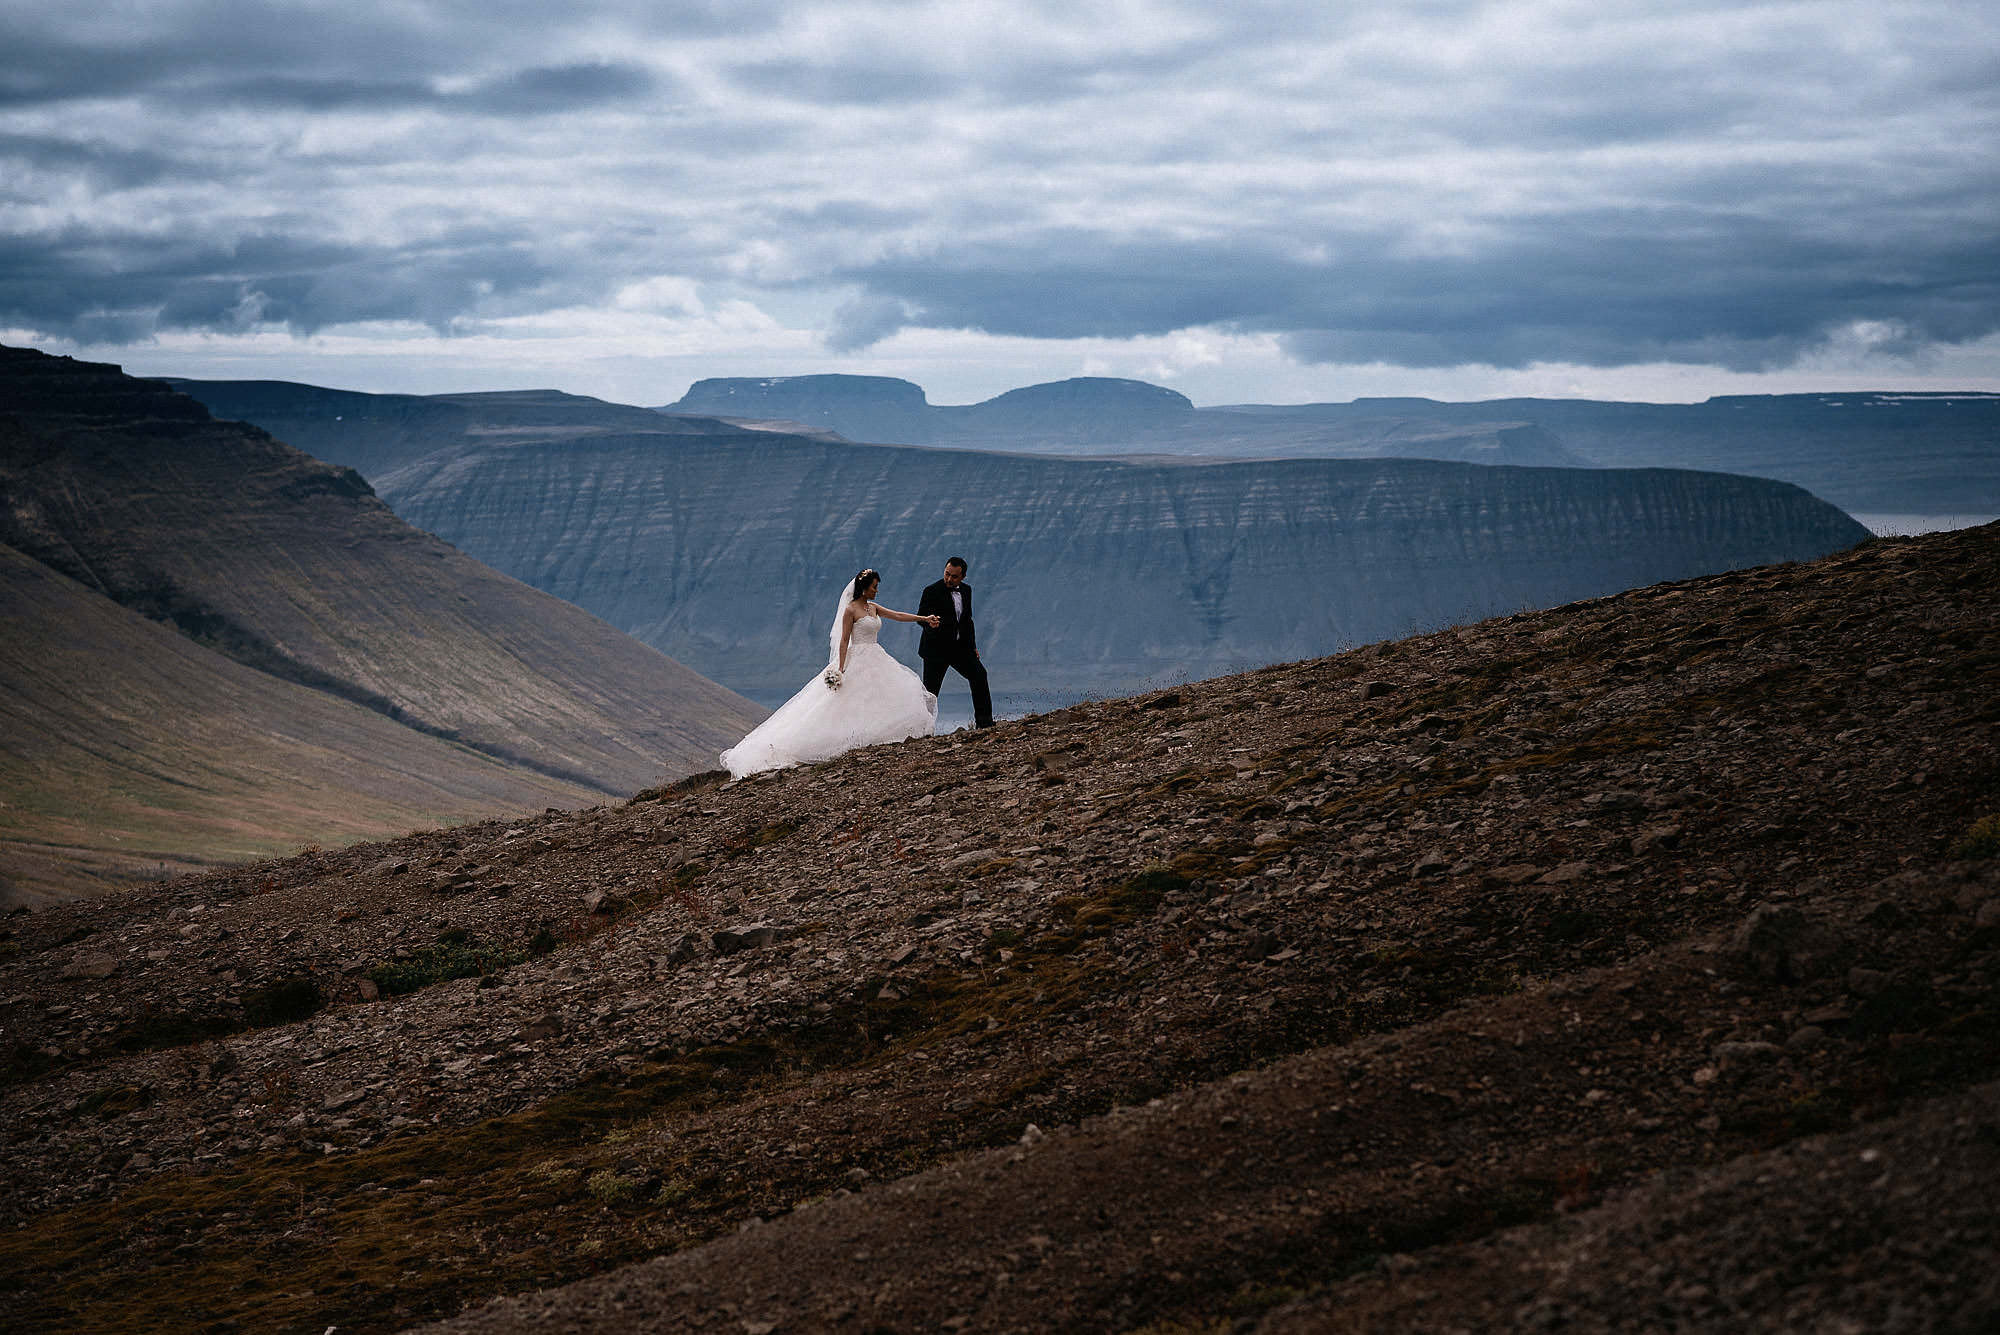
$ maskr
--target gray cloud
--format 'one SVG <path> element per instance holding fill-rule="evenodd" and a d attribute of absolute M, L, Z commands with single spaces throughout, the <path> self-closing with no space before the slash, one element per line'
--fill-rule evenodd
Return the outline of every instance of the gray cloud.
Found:
<path fill-rule="evenodd" d="M 90 98 L 120 96 L 156 83 L 156 68 L 143 51 L 93 49 L 76 43 L 38 38 L 34 33 L 14 34 L 0 51 L 0 108 L 29 107 Z"/>
<path fill-rule="evenodd" d="M 301 335 L 360 321 L 415 320 L 447 334 L 464 318 L 566 304 L 585 294 L 572 286 L 565 273 L 532 252 L 521 238 L 489 233 L 451 234 L 423 244 L 389 249 L 360 247 L 272 232 L 244 237 L 224 248 L 177 244 L 143 236 L 57 236 L 0 251 L 0 310 L 31 311 L 44 330 L 84 342 L 134 342 L 174 329 L 238 332 L 259 323 L 282 325 Z M 98 257 L 116 253 L 118 267 L 106 267 Z"/>
<path fill-rule="evenodd" d="M 185 178 L 201 175 L 200 169 L 167 153 L 146 149 L 127 149 L 97 141 L 46 134 L 0 134 L 0 163 L 15 168 L 0 178 L 0 198 L 28 204 L 39 198 L 23 178 L 34 175 L 84 181 L 93 190 L 123 190 L 149 184 L 170 176 Z"/>
<path fill-rule="evenodd" d="M 929 100 L 949 94 L 956 84 L 947 72 L 872 56 L 865 62 L 835 65 L 806 59 L 787 59 L 742 64 L 728 71 L 732 81 L 746 90 L 814 103 L 865 105 Z"/>
<path fill-rule="evenodd" d="M 292 109 L 309 112 L 326 112 L 350 110 L 380 110 L 445 105 L 446 99 L 424 82 L 284 76 L 268 76 L 219 82 L 189 90 L 187 95 L 193 100 L 222 104 L 236 104 L 267 109 Z"/>
<path fill-rule="evenodd" d="M 532 67 L 509 71 L 463 91 L 446 91 L 426 81 L 283 75 L 223 80 L 180 87 L 170 94 L 177 100 L 204 105 L 232 105 L 313 113 L 385 111 L 424 109 L 447 115 L 463 112 L 506 117 L 551 115 L 618 102 L 650 99 L 664 84 L 654 72 L 629 64 L 594 62 L 555 67 Z"/>
<path fill-rule="evenodd" d="M 835 309 L 831 325 L 825 336 L 825 344 L 834 352 L 846 353 L 865 349 L 915 322 L 913 313 L 904 301 L 891 297 L 867 295 L 844 302 Z"/>
<path fill-rule="evenodd" d="M 307 19 L 255 0 L 183 0 L 144 7 L 119 28 L 51 10 L 23 18 L 0 62 L 0 322 L 77 340 L 130 341 L 173 329 L 314 331 L 385 319 L 456 331 L 489 319 L 603 302 L 626 286 L 666 276 L 797 310 L 817 301 L 826 349 L 855 355 L 906 328 L 968 329 L 1041 338 L 1126 338 L 1204 326 L 1276 335 L 1297 361 L 1443 366 L 1678 361 L 1746 370 L 1784 366 L 1859 321 L 1892 350 L 1972 341 L 2000 328 L 2000 17 L 1948 0 L 1811 0 L 1789 8 L 1700 0 L 1674 11 L 1611 0 L 1585 11 L 1549 0 L 1424 0 L 1368 6 L 1020 3 L 1001 13 L 901 3 L 579 3 L 554 15 L 537 0 L 353 3 Z"/>
<path fill-rule="evenodd" d="M 607 62 L 596 62 L 517 70 L 486 82 L 465 97 L 467 102 L 478 109 L 501 115 L 547 115 L 594 106 L 643 99 L 654 93 L 661 82 L 653 73 L 636 65 Z"/>

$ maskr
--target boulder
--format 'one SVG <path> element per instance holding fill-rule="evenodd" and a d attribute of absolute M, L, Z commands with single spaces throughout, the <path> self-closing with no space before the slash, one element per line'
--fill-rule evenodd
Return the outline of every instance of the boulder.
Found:
<path fill-rule="evenodd" d="M 1753 911 L 1732 936 L 1726 952 L 1738 965 L 1757 977 L 1782 983 L 1795 983 L 1826 975 L 1843 943 L 1830 930 L 1806 917 L 1799 909 L 1788 905 L 1763 904 Z"/>

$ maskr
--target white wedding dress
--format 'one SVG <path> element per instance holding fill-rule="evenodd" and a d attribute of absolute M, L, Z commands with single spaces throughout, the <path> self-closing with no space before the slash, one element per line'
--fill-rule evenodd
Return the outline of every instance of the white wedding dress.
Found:
<path fill-rule="evenodd" d="M 720 758 L 733 779 L 777 768 L 828 759 L 857 747 L 935 733 L 938 699 L 925 689 L 921 678 L 879 646 L 880 616 L 858 617 L 851 630 L 847 665 L 837 689 L 818 676 Z"/>

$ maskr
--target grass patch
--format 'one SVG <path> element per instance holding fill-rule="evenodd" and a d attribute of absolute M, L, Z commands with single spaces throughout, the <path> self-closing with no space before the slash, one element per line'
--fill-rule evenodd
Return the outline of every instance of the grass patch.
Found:
<path fill-rule="evenodd" d="M 551 1286 L 710 1239 L 754 1213 L 768 1216 L 840 1188 L 850 1167 L 912 1171 L 966 1148 L 1019 1135 L 1007 1108 L 975 1108 L 953 1123 L 911 1128 L 909 1141 L 859 1145 L 854 1156 L 828 1155 L 776 1178 L 758 1169 L 733 1145 L 622 1133 L 736 1102 L 821 1072 L 865 1066 L 950 1037 L 984 1034 L 988 1017 L 1006 1020 L 1070 1009 L 1130 976 L 1071 956 L 1032 957 L 1035 966 L 937 973 L 886 999 L 851 1000 L 806 1027 L 680 1053 L 664 1052 L 628 1078 L 588 1082 L 516 1114 L 398 1136 L 374 1147 L 333 1156 L 294 1152 L 252 1157 L 210 1175 L 159 1175 L 116 1198 L 51 1213 L 30 1229 L 0 1235 L 0 1291 L 18 1296 L 10 1316 L 26 1327 L 122 1332 L 198 1329 L 229 1323 L 244 1330 L 396 1329 L 447 1316 L 496 1294 Z M 1141 912 L 1175 882 L 1153 871 L 1097 897 L 1117 913 Z M 161 1276 L 166 1254 L 186 1242 L 199 1248 L 201 1264 L 174 1267 L 172 1281 L 132 1282 L 134 1275 Z M 90 1112 L 106 1117 L 141 1096 L 121 1087 L 100 1092 Z M 1098 1090 L 1061 1116 L 1104 1111 L 1114 1095 Z M 637 1176 L 621 1164 L 652 1145 L 647 1171 Z M 603 1232 L 605 1209 L 617 1210 L 620 1227 Z M 433 961 L 472 942 L 422 952 Z"/>
<path fill-rule="evenodd" d="M 470 937 L 456 930 L 432 945 L 412 951 L 408 956 L 375 966 L 367 974 L 384 996 L 406 995 L 441 982 L 498 973 L 527 959 L 527 952 Z"/>
<path fill-rule="evenodd" d="M 148 1008 L 122 1027 L 113 1038 L 113 1044 L 118 1050 L 130 1053 L 174 1048 L 207 1041 L 241 1031 L 248 1026 L 242 1018 L 219 1012 L 201 1013 L 159 1010 Z"/>
<path fill-rule="evenodd" d="M 745 829 L 729 839 L 722 846 L 725 854 L 732 857 L 741 856 L 755 850 L 778 843 L 788 838 L 801 827 L 797 824 L 786 820 L 751 829 Z"/>
<path fill-rule="evenodd" d="M 609 1168 L 592 1173 L 584 1182 L 585 1189 L 592 1198 L 601 1204 L 616 1205 L 628 1203 L 636 1197 L 638 1189 L 634 1181 Z"/>
<path fill-rule="evenodd" d="M 81 1098 L 72 1109 L 73 1116 L 93 1116 L 105 1119 L 122 1116 L 149 1105 L 153 1100 L 153 1091 L 149 1085 L 110 1087 L 97 1090 Z"/>
<path fill-rule="evenodd" d="M 325 998 L 317 982 L 308 976 L 301 975 L 275 982 L 247 993 L 244 999 L 245 1020 L 252 1027 L 267 1027 L 300 1021 L 318 1012 L 325 1005 Z"/>
<path fill-rule="evenodd" d="M 1050 908 L 1064 927 L 1037 941 L 1034 948 L 1044 953 L 1068 954 L 1092 939 L 1155 913 L 1169 892 L 1185 887 L 1189 880 L 1169 865 L 1156 864 L 1146 868 L 1132 878 L 1094 896 L 1071 896 L 1056 900 Z"/>
<path fill-rule="evenodd" d="M 1950 856 L 1957 859 L 1976 860 L 1990 859 L 2000 855 L 2000 813 L 1993 813 L 1974 821 L 1950 850 Z"/>
<path fill-rule="evenodd" d="M 729 781 L 728 770 L 717 769 L 693 774 L 675 782 L 646 789 L 634 795 L 625 805 L 629 807 L 643 802 L 658 803 L 668 802 L 680 797 L 721 787 Z"/>

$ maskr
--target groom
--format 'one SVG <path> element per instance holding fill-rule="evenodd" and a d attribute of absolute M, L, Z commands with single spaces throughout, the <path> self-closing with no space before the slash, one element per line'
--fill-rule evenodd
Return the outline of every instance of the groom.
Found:
<path fill-rule="evenodd" d="M 968 563 L 959 555 L 948 558 L 942 579 L 923 590 L 917 615 L 941 618 L 936 627 L 923 630 L 919 646 L 925 689 L 935 696 L 941 688 L 947 669 L 956 670 L 970 683 L 977 727 L 990 728 L 994 723 L 986 671 L 980 661 L 975 639 L 971 587 L 963 582 Z"/>

